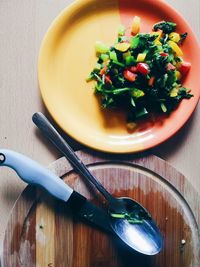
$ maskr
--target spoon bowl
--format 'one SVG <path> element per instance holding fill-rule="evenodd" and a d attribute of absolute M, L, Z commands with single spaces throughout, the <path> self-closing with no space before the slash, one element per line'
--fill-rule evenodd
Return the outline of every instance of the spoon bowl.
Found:
<path fill-rule="evenodd" d="M 146 209 L 141 205 L 133 199 L 129 198 L 122 197 L 115 200 L 120 202 L 121 206 L 123 202 L 125 207 L 124 214 L 126 215 L 125 218 L 117 218 L 112 215 L 112 211 L 110 210 L 111 217 L 110 222 L 111 227 L 120 239 L 136 251 L 142 253 L 146 255 L 155 255 L 161 250 L 163 241 L 159 230 L 156 224 Z"/>

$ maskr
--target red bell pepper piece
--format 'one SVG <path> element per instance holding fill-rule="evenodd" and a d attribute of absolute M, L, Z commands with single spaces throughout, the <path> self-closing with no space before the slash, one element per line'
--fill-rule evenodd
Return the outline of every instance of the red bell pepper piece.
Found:
<path fill-rule="evenodd" d="M 132 82 L 134 82 L 137 76 L 136 74 L 132 72 L 127 69 L 123 72 L 125 78 L 129 81 Z"/>
<path fill-rule="evenodd" d="M 148 84 L 149 86 L 153 86 L 155 79 L 155 78 L 156 77 L 152 76 L 149 81 Z"/>
<path fill-rule="evenodd" d="M 112 81 L 110 75 L 105 75 L 105 82 L 111 84 L 112 84 Z"/>
<path fill-rule="evenodd" d="M 135 66 L 131 66 L 127 69 L 134 73 L 137 72 L 137 67 Z"/>
<path fill-rule="evenodd" d="M 100 75 L 103 75 L 107 72 L 105 71 L 109 68 L 106 66 L 104 67 L 100 70 Z"/>
<path fill-rule="evenodd" d="M 180 73 L 184 76 L 188 73 L 191 67 L 191 63 L 187 62 L 182 62 L 179 68 Z"/>
<path fill-rule="evenodd" d="M 160 52 L 160 55 L 164 57 L 166 57 L 170 54 L 164 52 Z"/>
<path fill-rule="evenodd" d="M 148 64 L 144 63 L 138 63 L 137 66 L 137 72 L 139 72 L 144 75 L 147 75 L 149 72 L 149 68 Z"/>
<path fill-rule="evenodd" d="M 173 64 L 169 63 L 167 65 L 167 71 L 173 70 L 177 69 L 176 68 Z"/>

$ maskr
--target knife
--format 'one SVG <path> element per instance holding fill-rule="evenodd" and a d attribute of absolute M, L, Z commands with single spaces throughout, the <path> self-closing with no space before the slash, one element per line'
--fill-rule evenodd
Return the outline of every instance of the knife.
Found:
<path fill-rule="evenodd" d="M 37 162 L 24 155 L 14 151 L 6 149 L 0 149 L 0 166 L 6 166 L 12 168 L 24 182 L 44 188 L 47 191 L 53 196 L 58 199 L 66 203 L 70 208 L 76 217 L 77 216 L 82 220 L 107 232 L 112 233 L 113 231 L 110 226 L 109 215 L 102 209 L 98 207 L 88 200 L 82 195 L 74 190 L 65 183 L 61 178 L 57 176 L 52 172 L 41 165 Z"/>

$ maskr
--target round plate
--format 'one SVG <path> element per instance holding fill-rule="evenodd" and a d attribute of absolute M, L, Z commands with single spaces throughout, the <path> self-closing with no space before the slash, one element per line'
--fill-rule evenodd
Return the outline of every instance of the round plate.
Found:
<path fill-rule="evenodd" d="M 116 153 L 124 153 L 140 151 L 150 148 L 164 141 L 173 135 L 181 128 L 191 115 L 194 110 L 199 98 L 200 90 L 198 81 L 200 65 L 200 55 L 198 43 L 192 31 L 183 18 L 173 9 L 162 1 L 140 0 L 141 1 L 117 0 L 78 0 L 64 10 L 54 21 L 47 32 L 42 43 L 39 56 L 38 74 L 40 87 L 43 100 L 48 110 L 58 125 L 68 134 L 75 139 L 83 144 L 98 150 Z M 184 55 L 184 59 L 191 62 L 192 68 L 183 85 L 190 88 L 194 97 L 189 100 L 183 100 L 177 109 L 168 117 L 140 123 L 132 133 L 128 132 L 126 126 L 126 115 L 122 113 L 102 110 L 93 90 L 94 86 L 93 82 L 87 83 L 86 79 L 93 68 L 96 61 L 94 45 L 97 40 L 100 40 L 107 44 L 112 45 L 117 35 L 119 25 L 123 24 L 127 27 L 131 26 L 131 22 L 134 15 L 141 16 L 142 26 L 141 30 L 145 32 L 150 32 L 153 24 L 162 20 L 175 21 L 178 25 L 178 32 L 188 32 L 188 37 L 183 46 Z"/>

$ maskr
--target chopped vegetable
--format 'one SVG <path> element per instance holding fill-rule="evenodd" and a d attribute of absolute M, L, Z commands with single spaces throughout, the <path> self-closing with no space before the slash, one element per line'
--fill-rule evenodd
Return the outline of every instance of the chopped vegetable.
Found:
<path fill-rule="evenodd" d="M 106 54 L 101 54 L 100 57 L 101 60 L 102 58 L 102 61 L 105 61 L 109 59 L 109 56 Z"/>
<path fill-rule="evenodd" d="M 137 119 L 138 118 L 143 117 L 148 114 L 148 112 L 145 107 L 143 107 L 138 110 L 137 111 L 135 115 Z"/>
<path fill-rule="evenodd" d="M 138 63 L 137 66 L 137 71 L 144 75 L 147 75 L 149 73 L 149 69 L 148 64 L 144 63 Z"/>
<path fill-rule="evenodd" d="M 111 217 L 115 218 L 124 219 L 125 217 L 125 213 L 111 213 L 111 215 L 110 213 Z"/>
<path fill-rule="evenodd" d="M 111 75 L 105 75 L 105 82 L 111 84 L 112 84 L 112 82 L 110 76 Z"/>
<path fill-rule="evenodd" d="M 165 113 L 167 112 L 167 108 L 166 105 L 162 102 L 160 103 L 162 111 Z"/>
<path fill-rule="evenodd" d="M 137 75 L 133 73 L 127 69 L 127 70 L 124 71 L 124 75 L 125 79 L 126 79 L 131 82 L 134 82 L 136 79 Z"/>
<path fill-rule="evenodd" d="M 137 67 L 136 66 L 133 66 L 129 67 L 129 69 L 131 72 L 136 73 L 137 71 Z"/>
<path fill-rule="evenodd" d="M 177 44 L 178 43 L 174 43 L 176 42 L 170 40 L 169 42 L 168 40 L 168 43 L 172 49 L 176 54 L 178 56 L 183 56 L 183 53 L 181 49 Z"/>
<path fill-rule="evenodd" d="M 171 63 L 168 63 L 167 66 L 167 71 L 174 70 L 177 68 Z"/>
<path fill-rule="evenodd" d="M 140 30 L 140 21 L 141 23 L 140 18 L 141 17 L 135 16 L 133 19 L 131 33 L 134 35 L 138 34 Z"/>
<path fill-rule="evenodd" d="M 145 59 L 147 54 L 145 53 L 139 53 L 137 57 L 137 60 L 135 61 L 140 62 L 144 62 Z"/>
<path fill-rule="evenodd" d="M 155 39 L 161 40 L 160 39 L 162 35 L 163 31 L 158 29 L 157 31 L 149 33 L 152 35 L 154 35 L 158 38 Z"/>
<path fill-rule="evenodd" d="M 97 41 L 95 45 L 96 54 L 97 53 L 101 53 L 99 54 L 105 53 L 109 51 L 109 47 L 103 43 L 99 41 Z"/>
<path fill-rule="evenodd" d="M 159 46 L 163 45 L 162 44 L 157 38 L 154 42 L 155 45 Z"/>
<path fill-rule="evenodd" d="M 116 61 L 118 61 L 116 52 L 114 51 L 110 51 L 109 54 L 110 59 Z"/>
<path fill-rule="evenodd" d="M 180 73 L 184 76 L 188 73 L 191 67 L 191 63 L 187 62 L 181 62 L 179 69 L 178 69 Z"/>
<path fill-rule="evenodd" d="M 134 212 L 134 211 L 129 213 L 125 212 L 119 213 L 115 213 L 111 212 L 110 215 L 112 218 L 119 219 L 123 219 L 127 220 L 130 224 L 140 224 L 144 222 L 144 219 L 150 218 L 148 214 L 144 214 L 142 210 L 142 212 L 138 211 Z"/>
<path fill-rule="evenodd" d="M 179 72 L 181 71 L 176 70 L 175 73 L 176 79 L 180 81 L 182 77 L 181 73 Z"/>
<path fill-rule="evenodd" d="M 100 71 L 100 75 L 104 75 L 106 72 L 108 68 L 106 65 L 105 67 L 103 67 Z"/>
<path fill-rule="evenodd" d="M 155 77 L 153 75 L 148 82 L 148 84 L 151 88 L 153 86 L 155 79 Z"/>
<path fill-rule="evenodd" d="M 136 88 L 133 88 L 131 94 L 134 98 L 139 98 L 144 96 L 145 95 L 144 91 L 141 90 Z"/>
<path fill-rule="evenodd" d="M 169 34 L 169 39 L 177 43 L 181 40 L 180 34 L 176 33 L 177 32 L 173 32 Z"/>
<path fill-rule="evenodd" d="M 96 64 L 94 68 L 94 70 L 101 70 L 101 64 L 97 63 Z"/>
<path fill-rule="evenodd" d="M 169 54 L 164 52 L 160 52 L 160 55 L 164 57 L 170 56 L 169 55 Z"/>
<path fill-rule="evenodd" d="M 173 88 L 170 92 L 170 97 L 177 97 L 178 95 L 178 88 Z"/>
<path fill-rule="evenodd" d="M 181 37 L 180 42 L 181 44 L 186 38 L 188 34 L 186 31 L 185 33 L 181 34 L 180 35 L 180 39 Z"/>
<path fill-rule="evenodd" d="M 129 66 L 135 63 L 135 60 L 133 56 L 129 55 L 130 56 L 125 57 L 125 62 L 127 66 Z"/>
<path fill-rule="evenodd" d="M 192 65 L 182 59 L 183 52 L 180 46 L 187 37 L 187 33 L 179 34 L 176 30 L 176 24 L 172 22 L 168 22 L 164 21 L 157 23 L 153 26 L 153 31 L 149 33 L 139 33 L 141 23 L 140 18 L 136 16 L 133 20 L 131 27 L 131 32 L 133 36 L 129 37 L 125 36 L 126 29 L 121 25 L 118 31 L 118 39 L 113 46 L 109 47 L 100 41 L 96 42 L 95 47 L 98 58 L 97 63 L 87 79 L 87 81 L 96 80 L 95 93 L 101 96 L 103 108 L 115 108 L 119 107 L 127 110 L 127 128 L 132 131 L 135 127 L 135 121 L 147 116 L 152 112 L 170 114 L 178 105 L 182 99 L 189 99 L 193 96 L 188 89 L 182 86 L 182 79 L 187 75 Z"/>
<path fill-rule="evenodd" d="M 130 40 L 130 46 L 132 49 L 136 49 L 138 46 L 140 42 L 140 40 L 139 36 L 134 36 L 136 37 L 132 37 Z"/>
<path fill-rule="evenodd" d="M 175 31 L 176 29 L 176 24 L 172 22 L 161 21 L 163 22 L 156 23 L 153 27 L 153 28 L 155 31 L 160 30 L 164 31 L 163 32 L 163 33 L 168 34 Z"/>
<path fill-rule="evenodd" d="M 120 43 L 118 43 L 115 45 L 115 49 L 118 51 L 122 52 L 126 52 L 130 47 L 130 43 L 124 42 Z"/>

